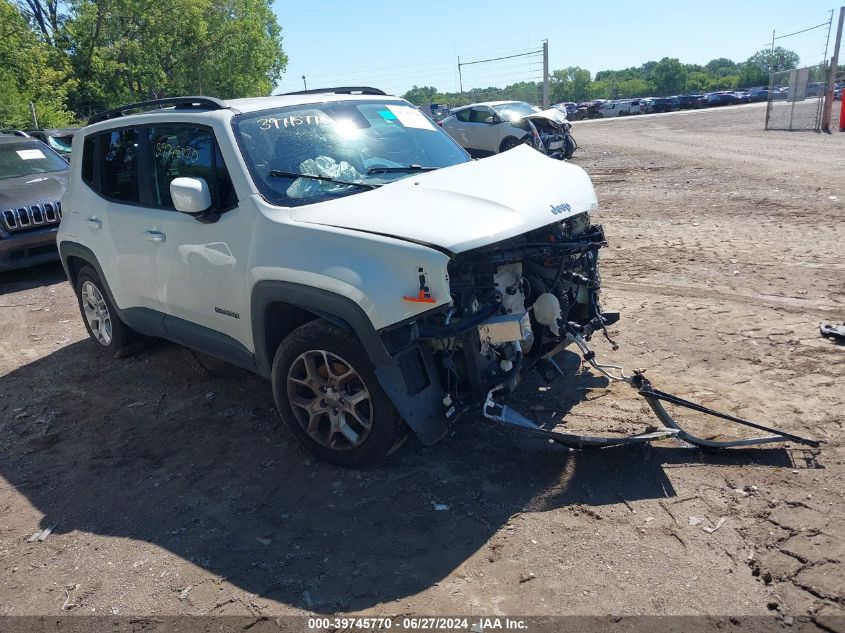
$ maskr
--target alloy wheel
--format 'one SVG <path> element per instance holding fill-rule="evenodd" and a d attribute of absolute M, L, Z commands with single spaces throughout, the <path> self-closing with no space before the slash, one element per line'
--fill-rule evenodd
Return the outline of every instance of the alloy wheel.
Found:
<path fill-rule="evenodd" d="M 299 355 L 290 366 L 287 378 L 287 396 L 293 412 L 300 425 L 313 440 L 332 450 L 349 450 L 360 446 L 366 439 L 371 429 L 373 417 L 373 404 L 371 395 L 364 381 L 352 365 L 336 354 L 323 350 L 309 350 Z"/>
<path fill-rule="evenodd" d="M 81 291 L 82 305 L 86 320 L 94 337 L 101 345 L 106 346 L 110 345 L 112 338 L 112 322 L 108 307 L 102 294 L 93 282 L 86 280 L 82 285 Z"/>

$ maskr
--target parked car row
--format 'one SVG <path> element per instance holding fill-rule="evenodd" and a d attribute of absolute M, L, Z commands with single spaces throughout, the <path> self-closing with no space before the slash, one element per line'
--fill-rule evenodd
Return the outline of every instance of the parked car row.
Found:
<path fill-rule="evenodd" d="M 597 99 L 576 104 L 569 102 L 560 103 L 555 106 L 566 111 L 570 120 L 578 120 L 594 118 L 603 118 L 666 112 L 768 101 L 770 97 L 774 100 L 787 100 L 790 96 L 788 87 L 754 87 L 739 91 L 720 91 L 698 94 L 676 95 L 668 97 L 648 97 L 612 100 Z M 806 97 L 817 97 L 823 95 L 824 85 L 821 81 L 807 84 Z M 837 83 L 839 96 L 835 98 L 841 98 L 841 87 Z"/>

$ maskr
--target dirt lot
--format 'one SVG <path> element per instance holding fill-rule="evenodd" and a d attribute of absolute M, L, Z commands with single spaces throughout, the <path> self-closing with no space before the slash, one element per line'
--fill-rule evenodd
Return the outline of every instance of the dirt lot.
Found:
<path fill-rule="evenodd" d="M 569 453 L 475 418 L 465 420 L 441 443 L 428 449 L 409 441 L 385 466 L 362 472 L 341 471 L 309 460 L 278 425 L 268 385 L 257 377 L 162 341 L 126 361 L 103 360 L 86 337 L 72 293 L 57 265 L 0 275 L 0 614 L 275 614 L 357 612 L 380 614 L 812 614 L 830 632 L 833 615 L 845 615 L 845 430 L 845 349 L 819 337 L 819 320 L 845 320 L 845 135 L 759 132 L 761 110 L 749 108 L 576 125 L 577 159 L 595 178 L 610 246 L 604 251 L 605 306 L 624 313 L 614 332 L 621 349 L 595 338 L 598 353 L 631 368 L 646 367 L 655 386 L 829 442 L 817 453 L 786 445 L 706 455 L 670 440 L 648 447 Z M 545 391 L 533 375 L 521 386 L 517 406 L 541 419 L 561 419 L 562 428 L 637 431 L 654 421 L 633 391 L 579 371 L 575 355 L 567 359 L 574 376 Z M 27 542 L 32 533 L 57 524 L 44 542 Z"/>

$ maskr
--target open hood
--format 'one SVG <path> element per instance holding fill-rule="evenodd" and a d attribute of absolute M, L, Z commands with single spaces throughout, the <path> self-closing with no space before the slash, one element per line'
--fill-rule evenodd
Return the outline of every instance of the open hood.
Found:
<path fill-rule="evenodd" d="M 590 178 L 582 168 L 550 158 L 527 146 L 523 145 L 501 154 L 425 173 L 415 174 L 375 190 L 292 209 L 290 214 L 294 220 L 386 235 L 433 246 L 455 253 L 494 243 L 596 208 L 596 195 Z"/>
<path fill-rule="evenodd" d="M 565 113 L 556 108 L 550 108 L 524 118 L 533 119 L 531 120 L 540 119 L 546 119 L 558 124 L 563 124 L 567 122 L 567 117 Z"/>

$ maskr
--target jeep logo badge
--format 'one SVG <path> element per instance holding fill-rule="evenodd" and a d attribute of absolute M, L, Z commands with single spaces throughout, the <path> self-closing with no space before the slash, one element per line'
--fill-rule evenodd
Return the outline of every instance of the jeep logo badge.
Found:
<path fill-rule="evenodd" d="M 568 212 L 571 210 L 571 206 L 567 203 L 563 203 L 558 205 L 550 205 L 551 212 L 555 215 Z"/>

